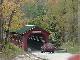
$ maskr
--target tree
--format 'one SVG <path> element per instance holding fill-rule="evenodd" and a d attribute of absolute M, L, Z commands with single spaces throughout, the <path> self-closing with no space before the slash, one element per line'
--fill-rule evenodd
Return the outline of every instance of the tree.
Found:
<path fill-rule="evenodd" d="M 6 38 L 8 39 L 4 41 L 9 41 L 10 39 L 9 35 L 10 37 L 10 31 L 16 31 L 14 30 L 21 28 L 19 27 L 23 27 L 22 26 L 21 20 L 23 19 L 23 14 L 24 15 L 21 9 L 21 7 L 22 7 L 25 0 L 16 0 L 18 1 L 14 0 L 10 1 L 11 0 L 3 0 L 3 1 L 2 5 L 0 5 L 2 8 L 2 16 L 4 20 L 1 20 L 4 22 L 2 26 L 3 27 L 2 30 L 0 29 L 2 31 L 6 32 L 5 31 L 7 32 Z M 5 36 L 3 36 L 1 34 L 0 38 L 1 36 L 3 37 Z M 1 21 L 0 23 L 2 24 Z M 4 34 L 6 33 L 1 33 Z M 0 12 L 1 12 L 1 11 L 0 10 Z M 25 20 L 23 20 L 23 21 L 24 21 Z M 17 23 L 16 24 L 16 22 L 17 22 Z M 16 26 L 15 27 L 15 25 L 16 25 Z M 13 27 L 14 27 L 14 28 L 13 29 Z"/>
<path fill-rule="evenodd" d="M 25 17 L 28 21 L 28 24 L 34 24 L 43 28 L 52 33 L 52 37 L 55 38 L 53 37 L 58 38 L 55 36 L 58 36 L 56 33 L 61 33 L 59 34 L 60 36 L 60 38 L 59 39 L 63 42 L 69 41 L 73 41 L 75 39 L 76 42 L 76 39 L 75 38 L 77 37 L 77 23 L 76 19 L 74 19 L 76 18 L 76 14 L 77 10 L 76 11 L 77 7 L 74 5 L 77 4 L 77 0 L 75 4 L 73 0 L 43 0 L 45 1 L 41 0 L 29 0 L 25 5 L 23 8 L 23 10 L 26 14 Z M 75 18 L 74 17 L 75 15 Z"/>
<path fill-rule="evenodd" d="M 0 0 L 0 43 L 3 39 L 3 19 L 2 10 L 2 6 L 3 0 Z"/>

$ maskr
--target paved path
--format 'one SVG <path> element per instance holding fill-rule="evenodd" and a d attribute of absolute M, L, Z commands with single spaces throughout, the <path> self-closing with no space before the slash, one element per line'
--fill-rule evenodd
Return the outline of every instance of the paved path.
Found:
<path fill-rule="evenodd" d="M 19 55 L 13 59 L 11 60 L 44 60 L 42 58 L 38 57 L 37 56 L 30 53 L 28 54 L 26 53 L 22 55 Z"/>
<path fill-rule="evenodd" d="M 42 53 L 38 51 L 33 52 L 31 53 L 41 58 L 49 60 L 68 60 L 69 57 L 73 55 L 69 53 L 47 53 L 49 52 L 45 53 Z"/>

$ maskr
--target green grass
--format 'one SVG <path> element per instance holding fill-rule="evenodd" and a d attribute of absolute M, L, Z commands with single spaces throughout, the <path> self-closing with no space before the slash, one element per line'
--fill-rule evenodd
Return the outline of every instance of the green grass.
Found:
<path fill-rule="evenodd" d="M 67 52 L 75 54 L 79 54 L 80 52 L 80 45 L 78 44 L 74 44 L 71 42 L 66 42 L 68 43 L 64 43 L 61 47 L 62 48 L 67 49 Z"/>
<path fill-rule="evenodd" d="M 23 53 L 24 51 L 20 48 L 19 48 L 13 44 L 11 43 L 9 43 L 5 45 L 5 49 L 4 47 L 2 51 L 3 52 L 1 56 L 3 56 L 1 57 L 5 59 L 8 60 L 6 59 L 10 60 L 18 55 Z"/>

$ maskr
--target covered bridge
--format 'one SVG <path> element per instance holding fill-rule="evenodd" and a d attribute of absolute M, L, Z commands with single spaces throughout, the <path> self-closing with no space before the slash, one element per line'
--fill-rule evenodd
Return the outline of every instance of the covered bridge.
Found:
<path fill-rule="evenodd" d="M 12 40 L 10 41 L 16 45 L 18 45 L 18 46 L 23 48 L 25 51 L 29 46 L 29 48 L 33 49 L 32 48 L 36 49 L 40 49 L 40 48 L 44 43 L 48 42 L 48 38 L 50 34 L 50 33 L 39 27 L 34 25 L 27 25 L 23 27 L 18 30 L 14 33 L 13 32 L 11 38 Z"/>

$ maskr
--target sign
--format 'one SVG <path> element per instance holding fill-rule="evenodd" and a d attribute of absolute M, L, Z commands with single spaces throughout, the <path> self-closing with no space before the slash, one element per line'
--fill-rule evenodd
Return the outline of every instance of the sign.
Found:
<path fill-rule="evenodd" d="M 32 31 L 32 33 L 41 33 L 41 31 Z"/>

